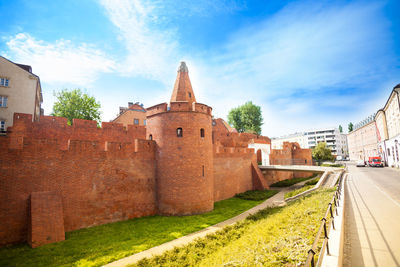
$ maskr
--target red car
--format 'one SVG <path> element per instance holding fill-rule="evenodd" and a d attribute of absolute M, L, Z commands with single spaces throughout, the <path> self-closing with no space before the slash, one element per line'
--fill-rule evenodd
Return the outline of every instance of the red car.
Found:
<path fill-rule="evenodd" d="M 368 164 L 371 167 L 383 167 L 384 165 L 381 159 L 381 157 L 369 157 Z"/>

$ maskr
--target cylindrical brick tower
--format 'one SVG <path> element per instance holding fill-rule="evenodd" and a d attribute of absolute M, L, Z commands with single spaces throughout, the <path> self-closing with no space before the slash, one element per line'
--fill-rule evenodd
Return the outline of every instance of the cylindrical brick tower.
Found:
<path fill-rule="evenodd" d="M 158 213 L 166 215 L 186 215 L 202 213 L 213 209 L 213 159 L 211 107 L 196 102 L 190 81 L 186 64 L 181 61 L 169 107 L 166 102 L 147 109 L 147 138 L 157 142 L 157 191 Z"/>

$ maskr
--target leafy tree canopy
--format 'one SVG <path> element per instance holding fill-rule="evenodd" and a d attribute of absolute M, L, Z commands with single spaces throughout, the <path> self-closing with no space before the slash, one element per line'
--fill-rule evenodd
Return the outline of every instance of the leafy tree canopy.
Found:
<path fill-rule="evenodd" d="M 350 122 L 348 126 L 348 129 L 349 133 L 353 131 L 353 127 L 354 127 L 352 122 Z"/>
<path fill-rule="evenodd" d="M 326 146 L 326 142 L 321 142 L 316 145 L 316 146 L 312 151 L 312 155 L 314 159 L 318 161 L 329 160 L 333 160 L 334 158 L 332 154 L 331 149 Z"/>
<path fill-rule="evenodd" d="M 58 100 L 54 104 L 53 109 L 52 116 L 62 117 L 66 117 L 68 120 L 68 124 L 71 125 L 74 118 L 80 119 L 91 120 L 95 120 L 100 124 L 100 103 L 94 98 L 85 93 L 82 93 L 80 89 L 68 90 L 69 89 L 64 89 L 54 94 Z"/>
<path fill-rule="evenodd" d="M 250 100 L 243 105 L 236 108 L 231 109 L 228 115 L 228 123 L 232 126 L 237 129 L 238 132 L 249 132 L 259 134 L 261 134 L 261 125 L 263 124 L 263 120 L 261 112 L 261 107 L 253 104 Z"/>
<path fill-rule="evenodd" d="M 342 133 L 343 131 L 343 129 L 341 125 L 339 125 L 339 132 Z"/>

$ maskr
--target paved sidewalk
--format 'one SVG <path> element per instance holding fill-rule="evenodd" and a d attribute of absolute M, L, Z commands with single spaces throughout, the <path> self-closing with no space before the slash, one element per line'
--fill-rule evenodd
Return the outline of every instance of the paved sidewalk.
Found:
<path fill-rule="evenodd" d="M 125 266 L 129 264 L 132 264 L 144 258 L 149 258 L 158 255 L 160 255 L 166 251 L 170 250 L 177 246 L 183 246 L 195 240 L 195 239 L 204 237 L 209 234 L 213 233 L 219 230 L 228 225 L 231 225 L 239 221 L 244 219 L 248 216 L 268 207 L 283 205 L 285 205 L 284 194 L 287 192 L 299 188 L 309 180 L 284 188 L 270 188 L 280 190 L 277 194 L 251 209 L 244 212 L 232 218 L 194 233 L 188 235 L 171 241 L 152 248 L 127 257 L 114 262 L 110 263 L 104 266 L 110 267 Z"/>

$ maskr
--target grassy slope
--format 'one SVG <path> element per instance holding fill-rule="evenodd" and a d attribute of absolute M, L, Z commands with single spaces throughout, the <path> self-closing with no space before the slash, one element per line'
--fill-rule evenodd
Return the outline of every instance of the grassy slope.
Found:
<path fill-rule="evenodd" d="M 298 189 L 285 193 L 284 197 L 285 199 L 296 195 L 308 190 L 314 187 L 314 185 L 304 185 L 304 186 Z"/>
<path fill-rule="evenodd" d="M 250 217 L 246 220 L 225 228 L 217 233 L 208 236 L 181 248 L 176 248 L 157 257 L 140 261 L 136 266 L 253 266 L 277 266 L 284 265 L 295 266 L 299 263 L 304 262 L 314 239 L 322 218 L 335 189 L 321 189 L 310 195 L 299 200 L 292 202 L 285 207 L 278 207 L 266 209 Z"/>
<path fill-rule="evenodd" d="M 0 248 L 0 266 L 98 266 L 150 248 L 199 230 L 233 217 L 245 211 L 262 202 L 263 201 L 253 201 L 236 198 L 226 199 L 215 203 L 215 209 L 211 212 L 199 215 L 177 217 L 154 216 L 140 218 L 98 226 L 66 233 L 66 240 L 62 242 L 46 245 L 38 248 L 32 249 L 26 244 Z"/>
<path fill-rule="evenodd" d="M 276 183 L 270 185 L 270 187 L 287 187 L 300 182 L 308 180 L 317 176 L 318 174 L 319 173 L 314 173 L 314 174 L 308 177 L 302 178 L 295 178 L 283 180 Z"/>

